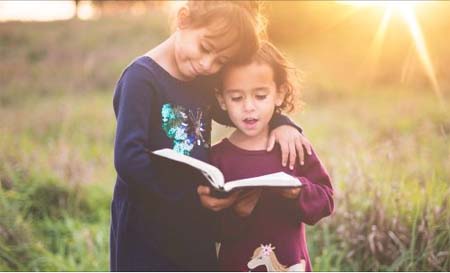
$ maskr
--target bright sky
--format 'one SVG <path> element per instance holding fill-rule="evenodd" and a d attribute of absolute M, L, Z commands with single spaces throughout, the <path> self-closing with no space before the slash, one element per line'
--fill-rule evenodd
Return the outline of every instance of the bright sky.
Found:
<path fill-rule="evenodd" d="M 38 21 L 61 20 L 72 18 L 75 12 L 75 5 L 74 1 L 65 0 L 67 1 L 0 1 L 0 21 L 18 20 L 27 21 Z M 80 19 L 87 19 L 92 16 L 92 9 L 89 1 L 81 1 L 79 9 L 79 13 Z"/>

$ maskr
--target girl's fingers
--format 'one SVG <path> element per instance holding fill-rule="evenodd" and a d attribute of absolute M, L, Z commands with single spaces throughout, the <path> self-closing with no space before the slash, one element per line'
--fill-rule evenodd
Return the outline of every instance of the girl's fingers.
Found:
<path fill-rule="evenodd" d="M 233 200 L 233 202 L 238 198 L 241 192 L 240 190 L 233 192 L 230 196 L 229 198 L 232 200 Z"/>
<path fill-rule="evenodd" d="M 289 148 L 287 142 L 281 141 L 283 142 L 279 142 L 282 155 L 282 166 L 285 167 L 286 165 L 289 153 Z"/>
<path fill-rule="evenodd" d="M 299 156 L 299 159 L 300 165 L 304 165 L 304 156 L 305 158 L 303 147 L 303 143 L 301 139 L 300 137 L 300 139 L 296 139 L 296 143 L 295 144 L 297 152 Z"/>
<path fill-rule="evenodd" d="M 246 203 L 251 200 L 259 199 L 260 196 L 262 191 L 261 189 L 256 189 L 254 190 L 250 190 L 246 192 L 238 197 L 238 201 L 236 202 L 242 203 Z"/>
<path fill-rule="evenodd" d="M 242 203 L 240 202 L 244 203 L 256 197 L 258 198 L 260 197 L 258 197 L 261 191 L 262 190 L 249 190 L 238 196 L 240 197 L 237 198 L 237 202 Z"/>
<path fill-rule="evenodd" d="M 229 207 L 234 203 L 237 197 L 237 193 L 235 193 L 226 198 L 215 198 L 208 195 L 204 195 L 202 198 L 202 202 L 210 209 L 216 212 Z"/>
<path fill-rule="evenodd" d="M 252 191 L 245 191 L 245 192 L 240 195 L 239 194 L 238 200 L 243 200 L 247 198 L 252 195 Z"/>
<path fill-rule="evenodd" d="M 288 189 L 282 192 L 282 195 L 287 198 L 292 199 L 297 198 L 300 192 L 300 188 L 291 188 L 293 189 Z"/>
<path fill-rule="evenodd" d="M 254 207 L 259 199 L 260 195 L 260 192 L 253 192 L 251 196 L 250 194 L 247 198 L 239 200 L 237 203 L 238 206 L 243 207 L 251 206 Z"/>
<path fill-rule="evenodd" d="M 237 198 L 239 194 L 239 192 L 235 191 L 237 192 L 234 192 L 228 196 L 224 198 L 216 198 L 212 197 L 212 198 L 217 200 L 218 204 L 222 204 L 226 205 L 230 203 L 233 203 Z"/>
<path fill-rule="evenodd" d="M 216 198 L 210 195 L 211 193 L 211 188 L 207 186 L 199 185 L 197 188 L 197 193 L 199 194 L 201 202 L 203 206 L 216 212 L 228 207 L 232 205 L 236 200 L 240 192 L 241 191 L 237 191 L 233 193 L 229 196 L 225 198 Z"/>
<path fill-rule="evenodd" d="M 305 143 L 303 144 L 305 147 L 308 153 L 308 155 L 312 155 L 312 146 L 310 142 L 305 138 L 303 138 Z"/>
<path fill-rule="evenodd" d="M 260 197 L 262 190 L 260 189 L 253 191 L 249 197 L 249 199 L 254 200 L 260 199 L 258 198 Z"/>
<path fill-rule="evenodd" d="M 210 188 L 208 186 L 200 185 L 197 188 L 197 193 L 200 195 L 209 195 L 210 193 Z"/>
<path fill-rule="evenodd" d="M 275 136 L 273 133 L 271 134 L 270 135 L 267 147 L 267 151 L 271 151 L 273 149 L 275 142 Z"/>
<path fill-rule="evenodd" d="M 292 139 L 288 142 L 289 150 L 289 160 L 290 166 L 288 167 L 292 170 L 293 170 L 295 163 L 297 155 L 296 150 L 295 141 L 296 140 Z"/>

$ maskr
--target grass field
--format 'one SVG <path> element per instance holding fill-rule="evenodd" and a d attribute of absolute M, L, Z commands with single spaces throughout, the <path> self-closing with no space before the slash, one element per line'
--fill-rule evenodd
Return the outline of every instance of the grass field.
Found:
<path fill-rule="evenodd" d="M 108 271 L 109 253 L 109 208 L 115 173 L 112 160 L 115 122 L 112 107 L 112 90 L 123 68 L 133 59 L 161 41 L 167 34 L 166 19 L 155 14 L 147 18 L 107 18 L 92 22 L 72 21 L 45 23 L 0 23 L 0 182 L 0 271 Z M 449 100 L 447 96 L 441 109 L 432 92 L 425 87 L 412 88 L 393 84 L 349 88 L 330 83 L 326 74 L 322 77 L 306 78 L 304 99 L 307 105 L 303 111 L 292 116 L 303 128 L 331 174 L 336 192 L 336 210 L 334 215 L 307 229 L 308 242 L 314 270 L 323 271 L 353 270 L 366 271 L 402 270 L 409 271 L 450 271 L 450 181 L 450 129 Z M 224 136 L 226 129 L 217 126 L 213 133 L 214 142 Z"/>

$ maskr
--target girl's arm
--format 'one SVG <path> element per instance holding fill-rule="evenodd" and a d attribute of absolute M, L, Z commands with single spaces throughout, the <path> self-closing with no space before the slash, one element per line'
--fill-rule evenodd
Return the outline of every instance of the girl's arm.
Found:
<path fill-rule="evenodd" d="M 313 225 L 323 218 L 331 214 L 334 210 L 333 189 L 331 184 L 331 180 L 327 172 L 317 156 L 313 151 L 312 155 L 306 160 L 305 165 L 300 167 L 297 172 L 299 175 L 298 179 L 303 183 L 302 187 L 298 189 L 289 189 L 281 190 L 280 192 L 285 198 L 287 209 L 298 222 L 303 222 L 310 225 Z"/>
<path fill-rule="evenodd" d="M 287 116 L 275 113 L 270 122 L 271 131 L 267 148 L 268 152 L 272 150 L 276 142 L 279 143 L 282 153 L 282 165 L 286 166 L 289 157 L 289 165 L 290 169 L 293 169 L 298 155 L 300 164 L 303 165 L 305 156 L 303 147 L 304 147 L 309 156 L 311 153 L 311 145 L 305 136 L 302 135 L 303 130 L 289 119 Z M 227 113 L 221 109 L 215 97 L 212 102 L 211 117 L 217 122 L 223 125 L 234 126 L 229 118 Z"/>
<path fill-rule="evenodd" d="M 114 97 L 114 108 L 117 120 L 114 154 L 114 162 L 118 177 L 129 186 L 130 192 L 148 199 L 149 195 L 155 197 L 173 202 L 177 202 L 189 196 L 189 198 L 196 198 L 196 192 L 190 181 L 171 181 L 172 185 L 166 185 L 156 172 L 158 171 L 148 154 L 149 132 L 154 128 L 150 128 L 150 121 L 151 113 L 155 93 L 151 81 L 148 76 L 148 72 L 142 67 L 137 64 L 131 64 L 125 71 L 118 83 Z M 176 191 L 170 189 L 176 188 Z"/>

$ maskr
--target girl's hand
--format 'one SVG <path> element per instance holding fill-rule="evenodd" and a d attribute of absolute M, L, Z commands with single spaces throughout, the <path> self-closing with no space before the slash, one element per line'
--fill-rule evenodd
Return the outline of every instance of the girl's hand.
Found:
<path fill-rule="evenodd" d="M 289 168 L 292 170 L 294 167 L 296 159 L 298 153 L 301 165 L 305 164 L 304 163 L 304 153 L 303 146 L 309 155 L 313 154 L 312 153 L 312 148 L 310 143 L 305 136 L 304 136 L 295 128 L 289 125 L 283 125 L 276 128 L 271 131 L 267 147 L 267 151 L 271 151 L 273 149 L 275 142 L 278 142 L 280 146 L 282 154 L 282 167 L 286 166 L 287 160 L 289 156 Z"/>
<path fill-rule="evenodd" d="M 216 198 L 210 195 L 212 190 L 211 188 L 207 186 L 199 185 L 197 189 L 197 192 L 199 196 L 201 202 L 204 207 L 216 212 L 229 207 L 235 202 L 239 194 L 239 191 L 237 191 L 224 198 Z"/>
<path fill-rule="evenodd" d="M 282 196 L 288 199 L 297 199 L 299 196 L 301 189 L 300 187 L 294 187 L 296 188 L 292 188 L 280 189 L 279 192 Z"/>
<path fill-rule="evenodd" d="M 254 209 L 261 195 L 262 191 L 261 189 L 256 189 L 254 190 L 250 190 L 246 192 L 238 198 L 238 199 L 234 205 L 233 208 L 236 214 L 241 217 L 246 217 L 250 215 Z"/>

